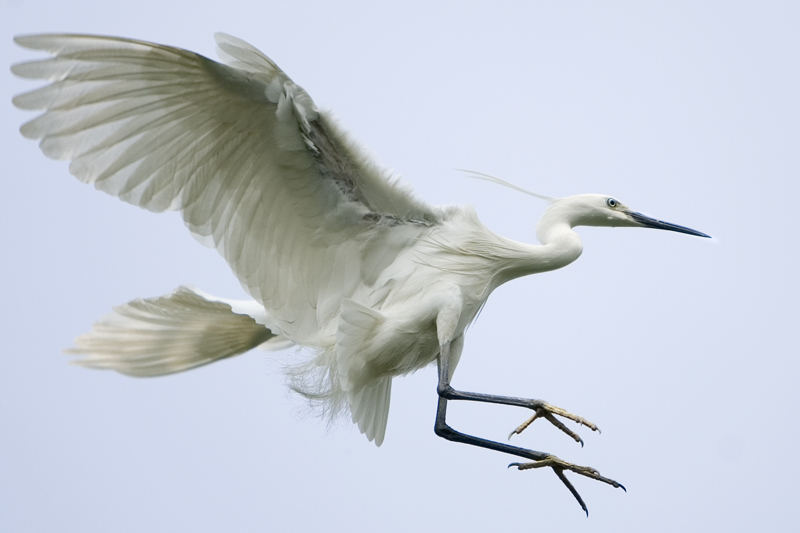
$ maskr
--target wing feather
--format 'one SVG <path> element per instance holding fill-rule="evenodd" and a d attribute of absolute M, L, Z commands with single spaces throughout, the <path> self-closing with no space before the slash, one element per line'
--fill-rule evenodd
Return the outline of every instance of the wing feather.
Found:
<path fill-rule="evenodd" d="M 212 243 L 226 259 L 248 292 L 265 307 L 279 333 L 296 340 L 309 339 L 338 312 L 341 300 L 351 296 L 361 282 L 374 281 L 388 262 L 381 259 L 383 238 L 391 258 L 403 247 L 406 238 L 441 220 L 440 211 L 421 202 L 364 156 L 326 114 L 319 112 L 310 97 L 261 52 L 239 39 L 218 33 L 217 44 L 224 65 L 185 50 L 141 41 L 85 35 L 31 35 L 15 39 L 22 46 L 51 53 L 52 58 L 15 65 L 12 72 L 22 77 L 47 80 L 52 84 L 15 97 L 14 102 L 20 108 L 45 110 L 43 114 L 21 127 L 24 136 L 40 140 L 42 151 L 51 158 L 71 160 L 70 171 L 81 180 L 123 200 L 152 211 L 181 210 L 186 225 L 199 240 Z M 385 239 L 392 227 L 416 227 L 401 239 Z M 361 252 L 368 248 L 370 256 L 366 262 Z"/>

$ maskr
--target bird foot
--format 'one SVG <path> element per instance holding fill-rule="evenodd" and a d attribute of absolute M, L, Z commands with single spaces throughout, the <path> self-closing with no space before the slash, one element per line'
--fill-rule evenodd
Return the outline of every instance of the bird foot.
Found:
<path fill-rule="evenodd" d="M 538 418 L 544 418 L 556 427 L 568 435 L 583 446 L 583 441 L 579 435 L 565 426 L 561 421 L 554 417 L 554 414 L 574 421 L 579 424 L 587 427 L 594 431 L 600 432 L 599 428 L 593 423 L 583 418 L 573 414 L 563 409 L 540 400 L 534 400 L 531 408 L 536 412 L 508 435 L 509 440 L 513 435 L 521 433 Z"/>
<path fill-rule="evenodd" d="M 588 517 L 588 510 L 583 500 L 580 495 L 565 475 L 563 471 L 568 470 L 580 475 L 608 484 L 616 488 L 621 488 L 627 492 L 624 486 L 612 479 L 601 476 L 599 472 L 594 468 L 581 466 L 566 462 L 553 455 L 550 455 L 543 460 L 527 463 L 511 463 L 509 467 L 516 467 L 520 470 L 524 470 L 547 467 L 551 468 L 572 494 L 581 506 Z"/>

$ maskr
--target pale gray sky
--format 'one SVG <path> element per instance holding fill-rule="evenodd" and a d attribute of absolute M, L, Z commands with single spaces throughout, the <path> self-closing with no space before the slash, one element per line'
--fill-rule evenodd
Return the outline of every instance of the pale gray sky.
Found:
<path fill-rule="evenodd" d="M 285 392 L 278 358 L 259 351 L 180 375 L 144 380 L 69 366 L 60 351 L 117 303 L 167 293 L 184 282 L 225 297 L 245 296 L 221 258 L 194 242 L 176 215 L 151 215 L 81 184 L 16 131 L 32 115 L 12 108 L 10 97 L 38 85 L 4 74 L 0 142 L 6 163 L 0 209 L 3 236 L 0 383 L 0 530 L 12 532 L 331 531 L 491 530 L 598 531 L 797 531 L 798 427 L 798 255 L 794 228 L 800 184 L 800 5 L 796 2 L 343 2 L 170 2 L 2 1 L 0 65 L 38 57 L 11 44 L 14 34 L 58 31 L 108 34 L 157 41 L 215 57 L 212 32 L 224 31 L 245 39 L 269 55 L 384 164 L 398 171 L 420 196 L 434 203 L 472 203 L 491 230 L 530 243 L 543 202 L 491 184 L 464 179 L 455 167 L 488 172 L 550 197 L 587 192 L 609 193 L 642 212 L 712 234 L 713 241 L 651 230 L 582 228 L 584 256 L 566 269 L 516 281 L 496 291 L 471 331 L 453 385 L 464 390 L 543 398 L 598 423 L 602 436 L 583 430 L 584 449 L 551 427 L 538 422 L 514 442 L 593 467 L 627 485 L 627 493 L 572 475 L 590 510 L 588 520 L 552 472 L 506 470 L 513 457 L 440 440 L 432 433 L 436 399 L 433 368 L 395 381 L 386 442 L 378 449 L 346 422 L 333 429 L 302 413 L 303 402 Z M 453 427 L 501 441 L 528 413 L 505 406 L 452 405 Z"/>

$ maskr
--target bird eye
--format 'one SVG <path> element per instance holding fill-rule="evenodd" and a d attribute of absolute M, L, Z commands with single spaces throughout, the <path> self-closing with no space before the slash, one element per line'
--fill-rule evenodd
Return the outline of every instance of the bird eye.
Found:
<path fill-rule="evenodd" d="M 608 198 L 606 201 L 606 203 L 609 207 L 614 208 L 616 208 L 619 204 L 619 202 L 613 198 Z"/>

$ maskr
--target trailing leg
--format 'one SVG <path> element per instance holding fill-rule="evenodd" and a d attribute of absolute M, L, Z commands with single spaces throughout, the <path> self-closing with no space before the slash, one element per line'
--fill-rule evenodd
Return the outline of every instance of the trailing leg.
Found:
<path fill-rule="evenodd" d="M 532 403 L 541 401 L 509 397 L 503 397 L 457 391 L 450 386 L 450 342 L 442 344 L 438 362 L 438 384 L 437 391 L 439 395 L 436 419 L 434 431 L 439 436 L 448 440 L 485 448 L 517 456 L 533 461 L 532 463 L 513 463 L 508 466 L 515 466 L 521 470 L 545 467 L 550 467 L 570 491 L 587 514 L 588 510 L 580 495 L 564 474 L 565 469 L 605 483 L 617 488 L 624 488 L 621 484 L 609 478 L 601 476 L 597 470 L 566 462 L 551 454 L 513 446 L 465 434 L 455 430 L 446 423 L 447 403 L 449 399 L 486 402 L 532 408 L 539 413 L 538 409 L 545 409 L 546 402 L 542 402 L 536 406 Z"/>

